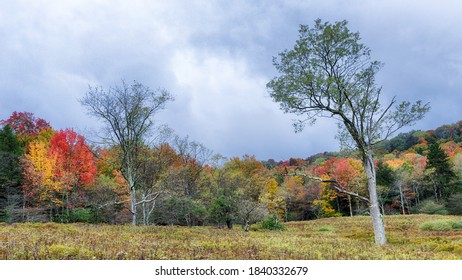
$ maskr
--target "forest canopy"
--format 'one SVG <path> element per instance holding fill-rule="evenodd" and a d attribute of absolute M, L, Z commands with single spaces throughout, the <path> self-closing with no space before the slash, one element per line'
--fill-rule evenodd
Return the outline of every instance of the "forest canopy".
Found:
<path fill-rule="evenodd" d="M 235 224 L 252 225 L 270 217 L 277 222 L 305 220 L 327 217 L 369 214 L 367 205 L 359 199 L 336 191 L 328 184 L 317 182 L 295 174 L 307 174 L 323 178 L 335 179 L 347 190 L 367 196 L 364 171 L 360 161 L 354 152 L 326 152 L 299 158 L 291 158 L 284 161 L 259 160 L 249 154 L 228 159 L 216 154 L 199 142 L 170 133 L 155 143 L 140 147 L 143 156 L 138 160 L 143 175 L 139 180 L 137 199 L 143 203 L 137 205 L 137 224 L 176 225 L 194 226 L 203 225 L 216 225 L 231 227 Z M 39 221 L 103 223 L 128 223 L 132 221 L 129 189 L 121 171 L 120 149 L 117 145 L 101 146 L 91 145 L 87 139 L 72 129 L 56 130 L 46 121 L 30 112 L 13 112 L 10 118 L 1 122 L 0 139 L 0 208 L 1 220 L 6 222 Z M 431 213 L 444 214 L 462 214 L 462 149 L 461 145 L 462 125 L 461 121 L 454 124 L 444 125 L 433 130 L 404 132 L 378 146 L 376 152 L 377 184 L 381 210 L 385 214 Z"/>

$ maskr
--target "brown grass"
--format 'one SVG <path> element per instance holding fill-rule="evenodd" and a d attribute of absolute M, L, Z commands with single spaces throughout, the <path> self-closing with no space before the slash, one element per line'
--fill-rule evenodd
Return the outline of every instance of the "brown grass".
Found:
<path fill-rule="evenodd" d="M 405 260 L 410 259 L 421 260 L 462 259 L 462 230 L 456 229 L 441 231 L 421 229 L 421 225 L 432 221 L 445 220 L 462 221 L 460 217 L 448 216 L 412 215 L 407 216 L 386 216 L 385 221 L 389 244 L 381 247 L 375 245 L 369 217 L 346 217 L 323 219 L 312 221 L 287 223 L 287 231 L 254 231 L 247 233 L 238 227 L 232 230 L 220 229 L 213 227 L 171 227 L 116 225 L 64 224 L 46 223 L 0 224 L 0 259 L 33 259 L 37 260 L 60 259 L 190 259 L 264 259 L 354 260 L 379 259 Z"/>

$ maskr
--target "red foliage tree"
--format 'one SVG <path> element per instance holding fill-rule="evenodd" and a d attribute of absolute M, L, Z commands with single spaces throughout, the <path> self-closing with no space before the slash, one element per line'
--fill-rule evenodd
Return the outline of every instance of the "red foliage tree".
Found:
<path fill-rule="evenodd" d="M 29 112 L 18 112 L 14 111 L 8 119 L 0 121 L 0 124 L 3 125 L 9 124 L 10 126 L 15 132 L 19 139 L 26 143 L 32 138 L 37 136 L 41 130 L 51 128 L 50 124 L 46 121 L 44 119 L 35 117 L 33 113 Z"/>
<path fill-rule="evenodd" d="M 97 172 L 94 156 L 89 146 L 86 144 L 83 136 L 78 134 L 70 129 L 58 131 L 50 140 L 50 154 L 56 158 L 57 163 L 54 171 L 57 177 L 65 186 L 66 196 L 71 192 L 77 192 L 81 198 L 81 192 L 85 191 L 85 187 L 89 186 L 94 182 Z M 67 206 L 72 207 L 72 204 Z M 74 198 L 74 203 L 76 202 Z"/>

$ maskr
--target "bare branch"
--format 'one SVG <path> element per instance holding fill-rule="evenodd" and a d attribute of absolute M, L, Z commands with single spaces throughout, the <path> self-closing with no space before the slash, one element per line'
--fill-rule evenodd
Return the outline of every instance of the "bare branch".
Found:
<path fill-rule="evenodd" d="M 144 200 L 137 201 L 135 205 L 140 205 L 140 204 L 152 202 L 156 200 L 161 194 L 166 193 L 166 192 L 161 191 L 154 194 L 150 194 L 155 196 L 148 199 L 146 198 L 142 199 Z"/>
<path fill-rule="evenodd" d="M 341 193 L 344 193 L 357 198 L 369 204 L 370 204 L 370 200 L 367 198 L 356 193 L 349 191 L 342 186 L 337 180 L 328 179 L 328 180 L 323 179 L 319 177 L 309 175 L 302 173 L 294 173 L 292 174 L 287 174 L 290 176 L 299 176 L 303 177 L 323 183 L 329 183 L 332 188 Z"/>
<path fill-rule="evenodd" d="M 124 204 L 128 202 L 130 202 L 129 198 L 128 200 L 120 201 L 111 201 L 101 205 L 96 205 L 98 209 L 99 209 L 110 206 L 115 205 Z"/>

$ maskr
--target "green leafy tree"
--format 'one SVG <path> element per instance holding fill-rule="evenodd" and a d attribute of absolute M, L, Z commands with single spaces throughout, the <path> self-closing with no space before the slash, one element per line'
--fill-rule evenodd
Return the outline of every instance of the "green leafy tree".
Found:
<path fill-rule="evenodd" d="M 245 155 L 241 158 L 235 157 L 225 164 L 222 171 L 224 175 L 222 178 L 227 180 L 221 180 L 220 186 L 228 186 L 223 190 L 229 193 L 231 192 L 232 196 L 226 196 L 233 199 L 230 201 L 235 201 L 236 207 L 236 217 L 243 222 L 245 231 L 249 231 L 250 225 L 259 221 L 266 215 L 268 206 L 273 203 L 266 196 L 267 187 L 270 181 L 274 181 L 276 188 L 274 187 L 272 195 L 279 198 L 277 191 L 277 182 L 273 180 L 269 179 L 269 175 L 267 170 L 264 166 L 262 162 L 258 161 L 254 156 Z"/>
<path fill-rule="evenodd" d="M 273 64 L 281 75 L 273 79 L 267 84 L 270 94 L 274 101 L 280 103 L 281 109 L 288 113 L 294 113 L 300 117 L 294 124 L 296 130 L 301 131 L 307 122 L 312 123 L 319 117 L 333 118 L 339 122 L 341 142 L 353 144 L 360 154 L 367 177 L 369 194 L 371 219 L 374 229 L 376 243 L 382 245 L 387 243 L 386 239 L 384 225 L 378 201 L 376 187 L 376 174 L 373 157 L 374 146 L 385 139 L 404 126 L 409 125 L 422 118 L 429 109 L 428 104 L 424 105 L 419 101 L 414 104 L 406 101 L 396 105 L 396 98 L 391 99 L 390 103 L 383 105 L 381 101 L 381 88 L 376 85 L 375 76 L 382 66 L 380 62 L 372 60 L 369 48 L 360 42 L 360 34 L 351 32 L 347 27 L 347 21 L 343 21 L 332 24 L 317 19 L 313 28 L 306 25 L 300 25 L 299 37 L 293 49 L 281 52 L 278 57 L 273 59 Z"/>
<path fill-rule="evenodd" d="M 232 161 L 225 164 L 223 168 L 216 170 L 213 180 L 213 184 L 216 189 L 212 191 L 212 198 L 209 207 L 209 217 L 211 221 L 220 225 L 225 224 L 230 230 L 233 226 L 233 224 L 239 216 L 239 193 L 250 183 L 241 169 L 236 169 L 235 162 Z"/>
<path fill-rule="evenodd" d="M 211 204 L 209 208 L 209 215 L 211 220 L 220 224 L 225 223 L 228 229 L 232 229 L 233 223 L 237 217 L 237 199 L 235 194 L 231 194 L 223 189 L 221 189 L 218 196 L 212 200 Z"/>

